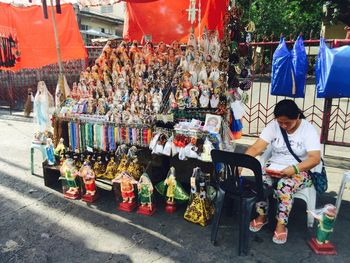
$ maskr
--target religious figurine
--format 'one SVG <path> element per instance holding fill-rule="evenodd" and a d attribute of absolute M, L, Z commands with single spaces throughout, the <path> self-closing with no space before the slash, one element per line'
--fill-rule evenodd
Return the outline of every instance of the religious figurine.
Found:
<path fill-rule="evenodd" d="M 208 138 L 206 138 L 204 143 L 203 146 L 203 151 L 200 156 L 200 160 L 204 161 L 205 162 L 210 162 L 212 161 L 211 156 L 211 152 L 214 148 L 213 145 Z"/>
<path fill-rule="evenodd" d="M 89 99 L 88 97 L 87 108 L 87 113 L 91 115 L 95 112 L 95 103 L 94 99 L 90 97 Z"/>
<path fill-rule="evenodd" d="M 127 159 L 126 156 L 123 156 L 121 159 L 117 168 L 117 170 L 115 176 L 114 174 L 115 178 L 119 177 L 122 173 L 127 171 L 128 165 Z"/>
<path fill-rule="evenodd" d="M 187 46 L 185 53 L 186 60 L 189 65 L 191 61 L 195 60 L 195 49 L 192 45 L 188 45 L 190 46 Z"/>
<path fill-rule="evenodd" d="M 105 173 L 106 169 L 105 164 L 103 164 L 101 157 L 102 156 L 98 156 L 96 161 L 95 162 L 93 166 L 93 169 L 96 175 L 96 177 L 103 177 L 103 176 Z"/>
<path fill-rule="evenodd" d="M 197 87 L 193 87 L 195 88 L 191 89 L 189 93 L 190 97 L 190 104 L 191 108 L 196 108 L 198 107 L 198 103 L 199 91 Z"/>
<path fill-rule="evenodd" d="M 213 59 L 215 61 L 219 62 L 220 60 L 219 56 L 220 52 L 220 45 L 218 39 L 218 32 L 219 31 L 215 30 L 211 32 L 209 43 L 209 53 Z"/>
<path fill-rule="evenodd" d="M 171 92 L 169 98 L 169 102 L 171 109 L 177 109 L 178 105 L 177 103 L 173 92 Z"/>
<path fill-rule="evenodd" d="M 94 81 L 96 81 L 100 79 L 99 76 L 98 71 L 98 67 L 99 69 L 98 65 L 94 65 L 91 69 L 91 76 Z"/>
<path fill-rule="evenodd" d="M 333 231 L 333 227 L 336 216 L 336 208 L 333 204 L 328 204 L 318 211 L 307 211 L 310 213 L 319 221 L 318 227 L 316 235 L 316 238 L 312 238 L 308 243 L 312 250 L 317 254 L 329 255 L 333 255 L 337 254 L 335 247 L 330 241 L 329 238 L 330 235 Z"/>
<path fill-rule="evenodd" d="M 195 49 L 197 46 L 196 39 L 194 31 L 194 27 L 192 25 L 188 39 L 187 45 L 188 47 L 191 46 Z"/>
<path fill-rule="evenodd" d="M 136 146 L 132 146 L 128 149 L 127 154 L 127 158 L 130 159 L 135 160 L 133 159 L 137 158 L 137 154 L 138 150 Z"/>
<path fill-rule="evenodd" d="M 168 49 L 168 62 L 174 64 L 176 63 L 176 56 L 174 48 L 173 49 L 172 47 Z"/>
<path fill-rule="evenodd" d="M 200 48 L 202 52 L 206 55 L 209 53 L 209 44 L 208 35 L 208 31 L 206 27 L 206 25 L 201 36 L 200 44 Z"/>
<path fill-rule="evenodd" d="M 183 92 L 183 91 L 180 87 L 177 91 L 176 98 L 178 108 L 181 110 L 185 109 L 186 105 L 185 98 Z"/>
<path fill-rule="evenodd" d="M 77 101 L 79 101 L 80 97 L 79 90 L 78 92 L 78 87 L 76 82 L 74 82 L 72 88 L 71 94 L 71 98 Z"/>
<path fill-rule="evenodd" d="M 131 176 L 126 172 L 124 171 L 118 176 L 114 179 L 113 180 L 114 183 L 118 183 L 120 184 L 120 188 L 121 194 L 123 200 L 119 205 L 118 209 L 123 211 L 130 212 L 137 206 L 135 200 L 134 185 L 138 182 Z"/>
<path fill-rule="evenodd" d="M 99 98 L 98 101 L 97 112 L 95 112 L 99 115 L 105 115 L 106 113 L 105 100 L 103 98 Z"/>
<path fill-rule="evenodd" d="M 50 116 L 50 109 L 54 104 L 52 95 L 49 92 L 44 81 L 40 81 L 38 82 L 37 91 L 34 100 L 34 115 L 39 125 L 39 128 L 40 132 L 44 132 L 51 129 Z"/>
<path fill-rule="evenodd" d="M 174 201 L 181 202 L 189 200 L 189 196 L 185 191 L 179 182 L 177 182 L 175 175 L 175 168 L 171 167 L 165 180 L 160 182 L 156 186 L 157 191 L 162 195 L 165 195 L 167 198 L 165 210 L 168 213 L 172 213 L 176 211 L 176 202 Z"/>
<path fill-rule="evenodd" d="M 47 138 L 47 142 L 46 147 L 45 147 L 48 160 L 48 165 L 55 165 L 55 164 L 54 147 L 52 141 L 52 139 L 51 138 Z"/>
<path fill-rule="evenodd" d="M 184 72 L 188 71 L 189 67 L 189 65 L 188 61 L 187 61 L 185 56 L 183 54 L 180 58 L 180 63 L 178 67 L 179 68 L 181 68 Z"/>
<path fill-rule="evenodd" d="M 153 185 L 147 173 L 143 173 L 140 178 L 137 187 L 138 185 L 138 197 L 140 205 L 137 211 L 137 213 L 145 215 L 152 215 L 154 214 L 156 209 L 154 204 L 153 201 Z"/>
<path fill-rule="evenodd" d="M 218 68 L 219 64 L 217 62 L 213 62 L 211 65 L 210 76 L 209 74 L 209 79 L 213 81 L 213 86 L 215 89 L 216 85 L 216 81 L 219 79 L 220 75 L 220 72 Z"/>
<path fill-rule="evenodd" d="M 205 62 L 200 62 L 200 70 L 198 74 L 198 82 L 202 81 L 204 83 L 208 78 L 208 76 Z"/>
<path fill-rule="evenodd" d="M 209 107 L 210 97 L 210 91 L 207 86 L 208 85 L 204 85 L 202 86 L 201 95 L 199 99 L 200 107 L 203 108 L 207 108 Z"/>
<path fill-rule="evenodd" d="M 190 183 L 191 187 L 191 199 L 184 214 L 184 218 L 189 221 L 195 223 L 199 224 L 202 226 L 206 226 L 214 215 L 214 207 L 213 205 L 207 196 L 206 191 L 205 175 L 199 167 L 194 168 Z"/>
<path fill-rule="evenodd" d="M 107 165 L 106 170 L 102 177 L 106 179 L 110 180 L 114 179 L 116 172 L 117 174 L 118 165 L 115 163 L 114 158 L 111 158 Z"/>
<path fill-rule="evenodd" d="M 60 164 L 62 164 L 62 161 L 64 156 L 67 151 L 66 146 L 64 144 L 64 139 L 62 138 L 60 138 L 59 142 L 56 147 L 54 151 L 54 155 L 60 160 Z"/>
<path fill-rule="evenodd" d="M 219 95 L 217 94 L 212 94 L 211 98 L 210 99 L 210 107 L 214 109 L 216 109 L 218 107 L 220 100 Z"/>
<path fill-rule="evenodd" d="M 190 77 L 189 79 L 192 85 L 192 86 L 196 85 L 198 80 L 198 77 L 197 70 L 199 73 L 198 66 L 197 62 L 193 61 L 190 61 L 189 64 L 189 71 Z"/>
<path fill-rule="evenodd" d="M 129 175 L 130 175 L 136 180 L 138 180 L 140 178 L 142 171 L 141 173 L 141 168 L 138 162 L 138 159 L 136 158 L 134 158 L 130 163 L 126 171 L 127 171 Z"/>
<path fill-rule="evenodd" d="M 188 92 L 191 88 L 192 89 L 193 86 L 190 80 L 191 74 L 189 72 L 185 72 L 184 74 L 183 72 L 183 77 L 182 88 L 186 89 Z"/>
<path fill-rule="evenodd" d="M 82 197 L 83 200 L 90 203 L 95 201 L 97 197 L 96 193 L 95 174 L 91 166 L 89 161 L 85 161 L 81 168 L 80 169 L 79 175 L 83 178 L 83 180 L 85 188 L 85 193 Z"/>
<path fill-rule="evenodd" d="M 70 199 L 76 199 L 80 198 L 79 187 L 76 182 L 76 177 L 78 176 L 79 172 L 74 165 L 74 163 L 73 159 L 69 158 L 67 158 L 63 163 L 60 169 L 61 174 L 65 179 L 68 188 L 69 189 L 64 192 L 64 197 Z"/>

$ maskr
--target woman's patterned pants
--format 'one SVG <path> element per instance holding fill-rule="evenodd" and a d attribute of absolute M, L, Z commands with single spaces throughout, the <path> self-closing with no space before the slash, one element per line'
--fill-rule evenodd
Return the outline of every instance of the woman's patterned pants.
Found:
<path fill-rule="evenodd" d="M 276 217 L 279 223 L 287 225 L 290 212 L 292 207 L 293 201 L 293 195 L 298 191 L 312 185 L 311 179 L 307 172 L 300 172 L 300 174 L 293 175 L 292 177 L 287 177 L 279 179 L 273 178 L 265 174 L 263 176 L 264 183 L 275 187 L 274 196 L 277 200 L 278 204 Z M 268 207 L 268 203 L 265 201 L 261 201 L 256 204 L 257 212 L 260 215 L 267 215 Z"/>

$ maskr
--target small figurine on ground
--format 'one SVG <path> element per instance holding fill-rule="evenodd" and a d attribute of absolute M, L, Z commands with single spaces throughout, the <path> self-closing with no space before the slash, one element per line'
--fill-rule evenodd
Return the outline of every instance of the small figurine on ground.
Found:
<path fill-rule="evenodd" d="M 135 196 L 134 189 L 135 191 L 134 185 L 137 184 L 137 181 L 125 171 L 122 171 L 120 175 L 113 180 L 114 183 L 119 183 L 120 185 L 120 190 L 123 201 L 120 203 L 118 209 L 123 211 L 130 212 L 136 208 Z"/>
<path fill-rule="evenodd" d="M 177 182 L 175 175 L 175 168 L 171 167 L 165 180 L 160 182 L 156 186 L 157 191 L 162 195 L 165 195 L 167 198 L 165 210 L 169 213 L 172 213 L 176 211 L 176 203 L 175 201 L 179 202 L 183 202 L 189 200 L 189 196 L 185 191 L 179 182 Z"/>
<path fill-rule="evenodd" d="M 147 173 L 143 173 L 139 180 L 138 185 L 138 198 L 141 205 L 139 207 L 137 211 L 137 213 L 147 215 L 153 215 L 155 211 L 155 207 L 153 201 L 153 189 L 154 191 L 153 185 Z"/>
<path fill-rule="evenodd" d="M 331 255 L 336 255 L 335 246 L 329 241 L 329 237 L 333 230 L 333 226 L 335 221 L 336 215 L 336 207 L 331 204 L 326 204 L 324 208 L 317 211 L 307 211 L 310 213 L 319 221 L 318 227 L 316 235 L 316 238 L 312 238 L 308 243 L 309 245 L 316 254 Z"/>
<path fill-rule="evenodd" d="M 76 177 L 78 176 L 79 172 L 74 165 L 74 160 L 68 157 L 67 158 L 63 163 L 60 169 L 60 171 L 61 175 L 65 178 L 66 184 L 68 188 L 69 189 L 64 192 L 64 197 L 70 199 L 77 199 L 80 197 L 79 188 L 76 182 Z"/>
<path fill-rule="evenodd" d="M 199 167 L 195 167 L 190 181 L 191 187 L 191 198 L 184 215 L 185 219 L 191 222 L 199 224 L 202 226 L 206 226 L 214 215 L 214 207 L 207 195 L 206 190 L 206 184 L 205 175 Z"/>
<path fill-rule="evenodd" d="M 95 201 L 97 197 L 96 193 L 95 174 L 91 166 L 89 161 L 85 161 L 81 168 L 80 167 L 80 171 L 79 175 L 83 178 L 83 180 L 85 187 L 85 193 L 82 198 L 83 198 L 84 201 L 89 202 L 93 202 Z"/>

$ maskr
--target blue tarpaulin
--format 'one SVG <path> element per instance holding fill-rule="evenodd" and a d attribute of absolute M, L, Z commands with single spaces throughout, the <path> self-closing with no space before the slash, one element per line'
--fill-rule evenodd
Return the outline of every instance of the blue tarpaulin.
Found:
<path fill-rule="evenodd" d="M 316 67 L 317 96 L 319 98 L 333 98 L 350 97 L 350 46 L 345 46 L 337 48 L 332 49 L 328 48 L 323 38 L 321 38 L 320 43 L 320 47 L 317 60 Z"/>
<path fill-rule="evenodd" d="M 300 35 L 294 45 L 293 49 L 289 51 L 286 45 L 284 38 L 281 38 L 280 42 L 277 48 L 274 53 L 273 58 L 272 64 L 271 85 L 271 95 L 275 95 L 293 97 L 304 97 L 304 93 L 306 78 L 308 63 L 303 41 L 302 37 Z"/>

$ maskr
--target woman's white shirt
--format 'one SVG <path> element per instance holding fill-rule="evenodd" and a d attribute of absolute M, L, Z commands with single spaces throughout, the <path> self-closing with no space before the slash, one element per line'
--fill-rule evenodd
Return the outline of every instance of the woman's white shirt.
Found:
<path fill-rule="evenodd" d="M 300 125 L 294 133 L 288 135 L 291 147 L 295 154 L 302 160 L 307 159 L 307 152 L 312 151 L 320 151 L 321 149 L 320 138 L 316 130 L 313 125 L 303 118 Z M 276 120 L 272 120 L 263 130 L 260 136 L 260 138 L 272 145 L 272 155 L 269 162 L 280 164 L 289 165 L 297 164 L 298 162 L 289 151 L 286 145 L 278 123 Z"/>

